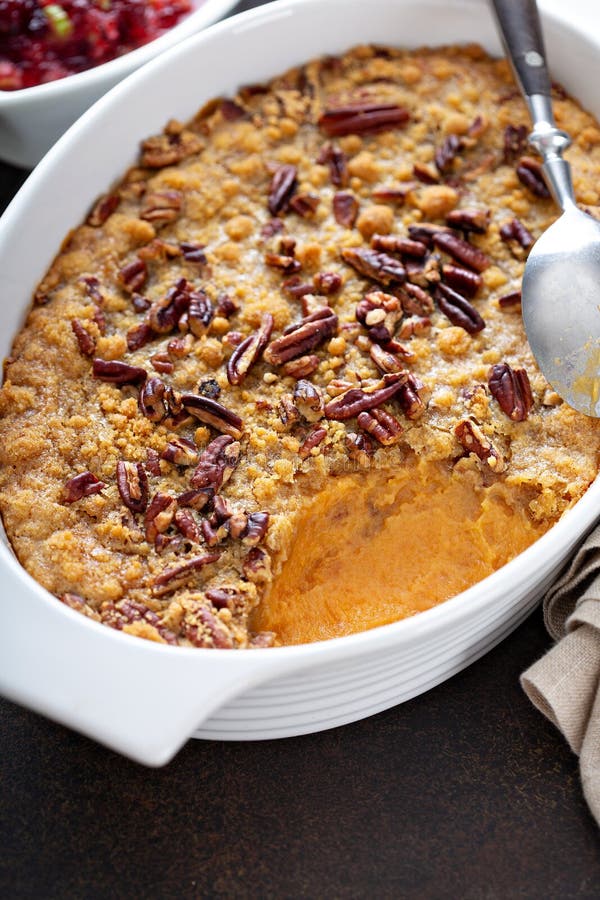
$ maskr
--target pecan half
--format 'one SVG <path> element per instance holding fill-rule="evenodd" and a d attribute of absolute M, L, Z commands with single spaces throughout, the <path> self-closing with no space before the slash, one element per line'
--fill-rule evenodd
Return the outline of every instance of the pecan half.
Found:
<path fill-rule="evenodd" d="M 285 363 L 292 359 L 305 355 L 309 351 L 314 349 L 324 341 L 336 333 L 338 322 L 338 317 L 329 306 L 325 306 L 286 329 L 282 335 L 271 342 L 264 352 L 264 359 L 271 364 L 278 365 Z"/>
<path fill-rule="evenodd" d="M 207 331 L 214 317 L 215 311 L 211 302 L 207 294 L 202 290 L 189 292 L 189 303 L 187 315 L 188 325 L 193 335 L 197 337 L 202 337 Z"/>
<path fill-rule="evenodd" d="M 182 195 L 179 191 L 173 190 L 151 192 L 146 194 L 140 211 L 140 218 L 150 222 L 156 227 L 159 227 L 175 220 L 179 215 L 182 203 Z"/>
<path fill-rule="evenodd" d="M 490 261 L 486 255 L 476 247 L 460 238 L 455 234 L 445 231 L 439 230 L 434 233 L 432 238 L 435 245 L 458 261 L 478 272 L 482 272 L 490 265 Z"/>
<path fill-rule="evenodd" d="M 76 338 L 80 352 L 87 357 L 92 357 L 96 348 L 96 341 L 80 320 L 75 318 L 71 322 L 72 330 Z"/>
<path fill-rule="evenodd" d="M 243 420 L 235 413 L 216 401 L 204 396 L 186 393 L 181 395 L 181 401 L 185 410 L 204 423 L 210 425 L 219 431 L 236 439 L 241 436 L 243 429 Z"/>
<path fill-rule="evenodd" d="M 370 392 L 357 388 L 353 388 L 328 402 L 324 408 L 325 416 L 329 419 L 343 421 L 355 417 L 362 411 L 374 409 L 399 392 L 407 380 L 407 372 L 385 375 L 383 386 Z"/>
<path fill-rule="evenodd" d="M 347 166 L 347 160 L 346 156 L 339 146 L 333 143 L 327 143 L 323 147 L 316 161 L 322 165 L 327 165 L 329 169 L 330 181 L 336 186 L 344 186 L 348 183 L 349 177 Z"/>
<path fill-rule="evenodd" d="M 299 380 L 294 387 L 293 396 L 293 401 L 296 408 L 302 417 L 312 424 L 323 417 L 323 399 L 319 388 L 305 380 Z"/>
<path fill-rule="evenodd" d="M 506 468 L 506 462 L 494 447 L 490 440 L 486 437 L 479 424 L 471 418 L 460 421 L 455 428 L 456 437 L 467 452 L 473 453 L 481 460 L 487 462 L 488 466 L 496 473 L 503 472 Z"/>
<path fill-rule="evenodd" d="M 375 408 L 368 411 L 364 411 L 358 414 L 357 423 L 363 430 L 367 432 L 381 444 L 387 446 L 397 443 L 402 435 L 403 429 L 400 423 L 395 417 L 384 410 Z"/>
<path fill-rule="evenodd" d="M 221 435 L 210 442 L 202 453 L 197 466 L 191 478 L 191 486 L 196 491 L 209 488 L 216 492 L 229 480 L 237 465 L 241 450 L 239 442 L 235 441 L 228 435 Z"/>
<path fill-rule="evenodd" d="M 452 227 L 467 232 L 483 234 L 487 231 L 491 214 L 489 209 L 484 209 L 473 207 L 466 207 L 453 210 L 446 216 L 446 223 Z"/>
<path fill-rule="evenodd" d="M 177 507 L 177 501 L 172 497 L 161 492 L 157 492 L 146 509 L 144 519 L 146 540 L 150 543 L 154 543 L 157 536 L 167 531 L 171 524 Z"/>
<path fill-rule="evenodd" d="M 120 202 L 120 198 L 118 194 L 105 194 L 98 199 L 90 212 L 86 220 L 87 224 L 93 227 L 98 227 L 102 225 L 116 209 Z"/>
<path fill-rule="evenodd" d="M 462 294 L 469 298 L 474 298 L 484 283 L 480 274 L 465 268 L 451 264 L 444 264 L 442 268 L 442 276 L 445 283 Z"/>
<path fill-rule="evenodd" d="M 273 316 L 269 313 L 264 313 L 260 327 L 257 331 L 246 338 L 233 352 L 227 363 L 227 376 L 231 385 L 239 385 L 244 381 L 250 369 L 260 358 L 269 341 L 273 327 Z"/>
<path fill-rule="evenodd" d="M 400 261 L 383 252 L 368 248 L 347 248 L 342 251 L 342 258 L 360 274 L 387 286 L 393 283 L 403 283 L 406 279 L 406 270 Z"/>
<path fill-rule="evenodd" d="M 525 156 L 521 157 L 516 168 L 516 174 L 522 184 L 538 197 L 546 199 L 550 198 L 550 193 L 543 177 L 541 163 L 532 157 Z"/>
<path fill-rule="evenodd" d="M 143 464 L 119 460 L 116 467 L 116 476 L 118 491 L 125 506 L 135 513 L 143 513 L 148 505 L 148 479 Z"/>
<path fill-rule="evenodd" d="M 371 246 L 376 250 L 380 250 L 389 253 L 398 253 L 418 258 L 423 258 L 427 253 L 427 247 L 421 242 L 397 235 L 386 235 L 374 234 L 371 240 Z"/>
<path fill-rule="evenodd" d="M 152 583 L 152 592 L 154 596 L 162 596 L 175 590 L 188 582 L 193 576 L 207 565 L 218 561 L 220 554 L 219 552 L 214 552 L 194 557 L 179 565 L 168 568 L 155 577 Z"/>
<path fill-rule="evenodd" d="M 92 370 L 94 377 L 102 381 L 119 385 L 128 384 L 133 384 L 145 381 L 147 373 L 144 368 L 130 365 L 116 360 L 105 360 L 98 358 L 94 358 Z"/>
<path fill-rule="evenodd" d="M 435 298 L 441 311 L 445 314 L 452 324 L 461 327 L 470 334 L 479 333 L 485 326 L 485 322 L 473 305 L 467 299 L 445 284 L 439 284 L 435 292 Z"/>
<path fill-rule="evenodd" d="M 84 498 L 101 492 L 106 485 L 88 470 L 69 479 L 64 486 L 62 499 L 66 503 L 72 503 Z"/>
<path fill-rule="evenodd" d="M 512 420 L 518 422 L 526 420 L 534 402 L 530 384 L 526 370 L 522 368 L 513 370 L 506 362 L 492 366 L 488 379 L 488 384 L 490 391 L 504 413 Z"/>
<path fill-rule="evenodd" d="M 349 457 L 360 466 L 364 468 L 370 466 L 375 450 L 371 440 L 367 435 L 351 432 L 347 432 L 345 440 L 345 445 Z"/>
<path fill-rule="evenodd" d="M 352 134 L 371 134 L 395 128 L 404 126 L 410 118 L 409 111 L 393 103 L 364 103 L 356 102 L 343 107 L 326 109 L 318 120 L 319 127 L 330 137 L 337 137 Z"/>
<path fill-rule="evenodd" d="M 161 458 L 178 466 L 186 466 L 197 465 L 199 458 L 199 452 L 193 441 L 182 437 L 170 439 L 161 455 Z"/>
<path fill-rule="evenodd" d="M 333 215 L 337 223 L 343 227 L 350 229 L 354 226 L 359 210 L 359 205 L 357 200 L 352 193 L 345 192 L 337 192 L 334 196 L 332 202 Z"/>
<path fill-rule="evenodd" d="M 289 164 L 284 164 L 277 167 L 273 175 L 269 190 L 268 203 L 268 209 L 272 216 L 276 216 L 287 208 L 290 199 L 295 190 L 297 182 L 297 170 L 296 166 Z"/>
<path fill-rule="evenodd" d="M 315 425 L 309 432 L 298 450 L 298 454 L 301 459 L 305 459 L 311 455 L 311 451 L 320 445 L 327 436 L 327 430 L 321 426 Z"/>
<path fill-rule="evenodd" d="M 152 377 L 146 381 L 140 391 L 138 399 L 138 405 L 141 412 L 146 418 L 155 423 L 161 422 L 166 416 L 168 411 L 165 396 L 166 388 L 164 383 L 159 377 Z"/>

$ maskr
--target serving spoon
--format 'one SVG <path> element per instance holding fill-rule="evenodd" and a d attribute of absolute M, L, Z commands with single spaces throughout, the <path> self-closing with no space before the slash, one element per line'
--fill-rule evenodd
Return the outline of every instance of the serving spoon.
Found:
<path fill-rule="evenodd" d="M 543 158 L 542 171 L 550 193 L 562 212 L 558 220 L 545 231 L 533 246 L 526 263 L 522 283 L 522 313 L 528 341 L 541 371 L 554 390 L 573 408 L 591 417 L 600 417 L 600 223 L 577 207 L 572 184 L 570 165 L 561 156 L 571 143 L 569 135 L 556 127 L 552 109 L 550 83 L 539 16 L 535 0 L 492 0 L 505 48 L 531 116 L 533 128 L 528 140 Z"/>

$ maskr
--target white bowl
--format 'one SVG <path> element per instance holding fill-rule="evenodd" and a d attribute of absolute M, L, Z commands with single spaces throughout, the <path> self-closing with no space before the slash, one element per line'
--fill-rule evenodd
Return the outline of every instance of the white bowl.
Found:
<path fill-rule="evenodd" d="M 20 567 L 7 546 L 0 545 L 0 566 L 3 589 L 0 601 L 0 690 L 8 697 L 67 724 L 148 765 L 165 763 L 190 735 L 223 739 L 259 739 L 313 732 L 363 718 L 408 699 L 438 684 L 489 650 L 525 618 L 599 513 L 600 479 L 596 481 L 580 501 L 535 545 L 490 577 L 442 605 L 406 620 L 352 636 L 301 646 L 234 652 L 159 646 L 98 625 L 57 602 Z M 122 82 L 79 120 L 38 166 L 0 221 L 0 267 L 5 301 L 0 309 L 1 354 L 8 354 L 13 336 L 20 326 L 33 289 L 58 250 L 62 236 L 82 219 L 94 198 L 134 161 L 138 141 L 160 129 L 169 118 L 187 119 L 210 97 L 232 92 L 241 84 L 265 79 L 320 54 L 340 52 L 361 41 L 413 45 L 478 41 L 494 54 L 501 51 L 487 4 L 473 0 L 370 0 L 367 8 L 363 0 L 284 0 L 221 23 L 181 44 Z M 547 15 L 546 36 L 553 73 L 585 105 L 600 115 L 595 73 L 600 64 L 600 39 Z"/>
<path fill-rule="evenodd" d="M 45 84 L 16 91 L 0 91 L 0 159 L 28 169 L 35 166 L 50 147 L 83 112 L 119 81 L 150 60 L 182 40 L 223 17 L 235 6 L 237 0 L 191 0 L 192 11 L 175 26 L 153 41 L 129 53 L 91 69 Z"/>

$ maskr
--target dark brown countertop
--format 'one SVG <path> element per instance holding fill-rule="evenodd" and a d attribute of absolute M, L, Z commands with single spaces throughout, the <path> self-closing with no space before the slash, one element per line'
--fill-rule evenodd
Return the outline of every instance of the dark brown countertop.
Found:
<path fill-rule="evenodd" d="M 600 869 L 598 831 L 581 796 L 577 761 L 555 729 L 532 708 L 519 687 L 518 676 L 550 644 L 538 611 L 501 645 L 465 671 L 425 695 L 362 722 L 310 736 L 257 743 L 191 742 L 162 770 L 147 770 L 60 726 L 0 700 L 0 895 L 4 898 L 213 898 L 364 898 L 597 898 Z M 0 163 L 0 210 L 4 207 L 26 174 Z"/>

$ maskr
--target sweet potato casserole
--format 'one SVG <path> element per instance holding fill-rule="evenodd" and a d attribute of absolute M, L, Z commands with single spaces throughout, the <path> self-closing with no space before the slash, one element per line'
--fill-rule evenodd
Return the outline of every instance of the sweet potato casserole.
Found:
<path fill-rule="evenodd" d="M 528 248 L 556 216 L 536 160 L 527 149 L 528 117 L 505 62 L 490 59 L 477 47 L 411 51 L 359 46 L 341 57 L 315 60 L 264 85 L 245 86 L 234 98 L 216 98 L 186 125 L 174 121 L 142 144 L 137 165 L 92 207 L 86 221 L 69 236 L 35 294 L 32 309 L 7 361 L 0 399 L 0 503 L 7 536 L 25 569 L 64 603 L 103 624 L 155 641 L 199 647 L 238 648 L 296 643 L 341 635 L 403 618 L 448 598 L 494 571 L 537 539 L 579 498 L 598 472 L 599 424 L 564 405 L 539 373 L 524 337 L 520 312 L 520 280 Z M 558 124 L 576 137 L 569 156 L 578 200 L 592 208 L 600 202 L 600 130 L 592 118 L 557 87 L 554 99 Z"/>

